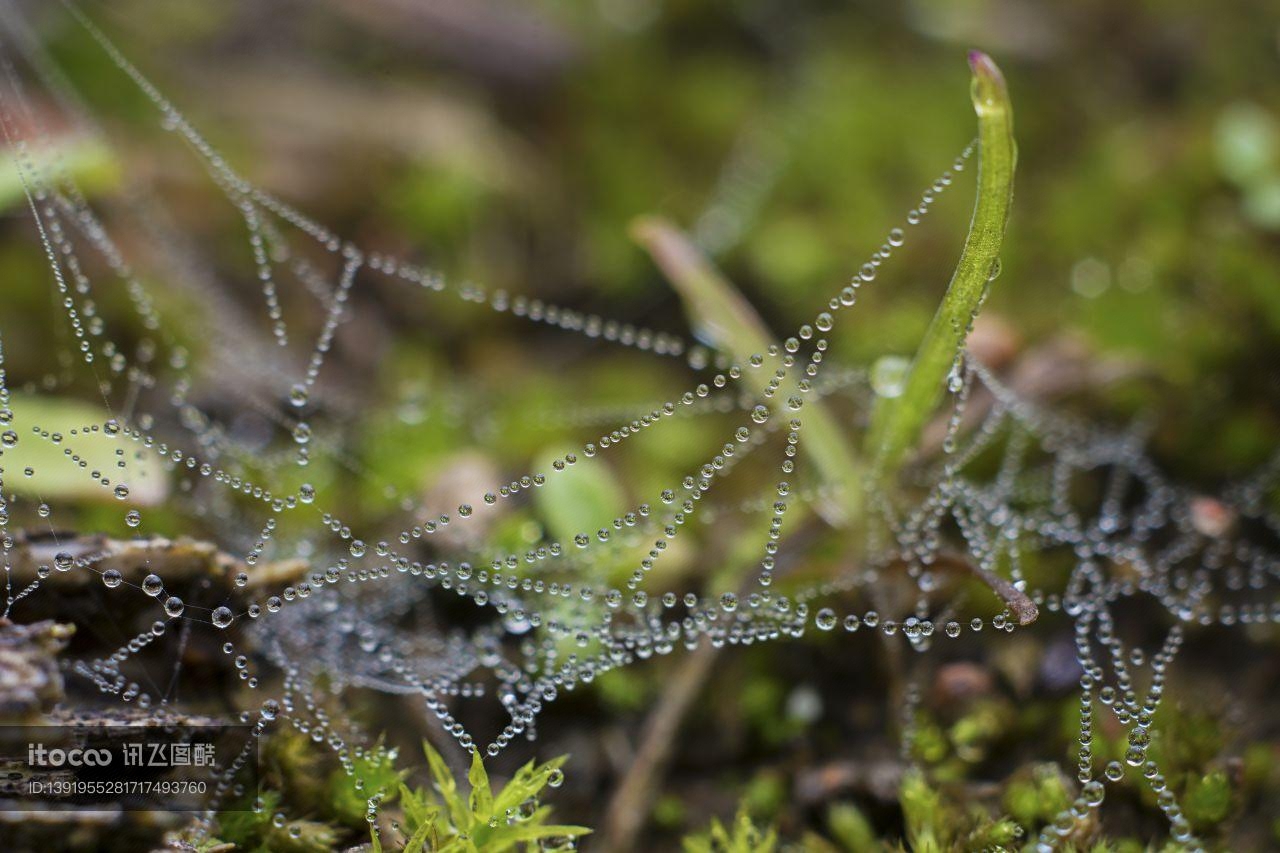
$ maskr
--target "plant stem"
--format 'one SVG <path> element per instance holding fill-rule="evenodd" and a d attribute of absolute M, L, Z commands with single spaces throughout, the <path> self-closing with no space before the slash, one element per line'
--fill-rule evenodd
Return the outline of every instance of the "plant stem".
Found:
<path fill-rule="evenodd" d="M 878 399 L 866 445 L 868 457 L 872 460 L 872 488 L 890 486 L 911 447 L 915 447 L 925 424 L 938 403 L 992 279 L 998 271 L 999 256 L 1012 201 L 1016 157 L 1011 106 L 1004 78 L 992 59 L 979 51 L 970 51 L 969 61 L 972 72 L 971 95 L 979 125 L 977 196 L 968 235 L 948 289 L 916 353 L 900 396 Z"/>

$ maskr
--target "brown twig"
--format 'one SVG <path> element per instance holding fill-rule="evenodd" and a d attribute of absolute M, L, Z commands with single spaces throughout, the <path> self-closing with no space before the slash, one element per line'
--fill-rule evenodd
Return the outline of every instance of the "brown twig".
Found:
<path fill-rule="evenodd" d="M 640 743 L 630 767 L 609 802 L 602 831 L 603 849 L 619 853 L 629 853 L 634 847 L 636 838 L 647 817 L 658 786 L 669 762 L 680 726 L 700 692 L 721 650 L 707 642 L 683 659 L 645 724 Z"/>
<path fill-rule="evenodd" d="M 600 836 L 606 850 L 616 853 L 627 853 L 634 848 L 636 839 L 648 816 L 657 790 L 668 765 L 680 728 L 698 696 L 723 648 L 705 642 L 683 660 L 644 725 L 639 746 L 632 762 L 609 802 Z M 820 527 L 818 521 L 798 529 L 788 541 L 788 552 L 796 547 L 803 554 L 805 543 L 818 534 Z M 784 577 L 798 567 L 799 563 L 791 559 L 781 559 L 775 573 L 775 579 Z M 739 584 L 739 596 L 745 596 L 755 582 L 753 577 Z"/>

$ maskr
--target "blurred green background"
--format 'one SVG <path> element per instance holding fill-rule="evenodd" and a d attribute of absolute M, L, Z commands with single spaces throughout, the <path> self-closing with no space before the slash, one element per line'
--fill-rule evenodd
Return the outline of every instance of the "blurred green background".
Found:
<path fill-rule="evenodd" d="M 1155 410 L 1157 449 L 1194 478 L 1249 469 L 1275 444 L 1280 318 L 1280 30 L 1266 3 L 912 2 L 902 4 L 605 0 L 593 2 L 354 2 L 234 4 L 184 1 L 89 4 L 86 8 L 247 177 L 364 244 L 423 261 L 451 276 L 680 333 L 679 304 L 626 228 L 638 214 L 661 213 L 692 230 L 726 216 L 735 224 L 718 237 L 718 261 L 781 334 L 807 320 L 842 285 L 974 134 L 964 57 L 971 46 L 993 54 L 1011 82 L 1020 152 L 1015 211 L 989 312 L 1019 346 L 1069 334 L 1100 359 L 1123 359 L 1133 380 L 1109 397 L 1116 417 Z M 62 10 L 33 9 L 43 36 L 108 131 L 110 152 L 76 137 L 66 142 L 96 195 L 121 198 L 137 180 L 149 181 L 174 199 L 211 257 L 217 240 L 244 264 L 233 209 L 209 210 L 207 181 L 146 104 Z M 854 363 L 912 350 L 947 280 L 970 211 L 972 184 L 965 174 L 863 299 L 835 351 Z M 505 355 L 514 334 L 532 337 L 552 362 L 578 354 L 548 333 L 476 317 L 454 302 L 406 299 L 381 281 L 362 292 L 390 326 L 415 332 L 383 344 L 417 365 L 478 359 L 504 375 L 526 369 Z M 43 302 L 45 287 L 23 228 L 9 228 L 0 255 L 11 298 Z M 0 197 L 16 213 L 21 188 L 7 185 Z M 625 357 L 598 368 L 625 370 Z"/>
<path fill-rule="evenodd" d="M 1148 422 L 1153 453 L 1174 478 L 1207 490 L 1254 469 L 1274 453 L 1280 429 L 1280 30 L 1273 3 L 925 0 L 904 3 L 656 0 L 326 0 L 245 3 L 121 0 L 82 6 L 245 177 L 365 247 L 433 267 L 447 276 L 688 337 L 680 301 L 627 231 L 634 217 L 660 213 L 705 239 L 719 263 L 781 338 L 815 316 L 975 135 L 965 51 L 984 49 L 1002 66 L 1013 97 L 1020 167 L 1001 275 L 985 308 L 984 351 L 1008 370 L 1040 371 L 1044 398 L 1102 423 Z M 173 336 L 200 366 L 192 396 L 244 449 L 227 467 L 277 483 L 312 481 L 353 524 L 391 520 L 403 496 L 443 510 L 547 461 L 700 382 L 682 363 L 611 347 L 362 272 L 317 394 L 322 447 L 306 471 L 291 466 L 293 447 L 245 397 L 286 408 L 289 378 L 256 367 L 230 372 L 218 345 L 270 340 L 242 220 L 158 114 L 58 4 L 26 3 L 30 20 L 105 136 L 85 134 L 55 90 L 33 85 L 28 94 L 59 149 L 150 288 Z M 725 439 L 720 423 L 675 418 L 594 466 L 581 466 L 491 523 L 471 525 L 488 549 L 517 552 L 585 529 L 675 483 Z M 966 170 L 870 286 L 831 343 L 836 362 L 866 366 L 883 354 L 911 354 L 947 283 L 972 209 L 972 169 Z M 0 232 L 0 318 L 10 385 L 30 394 L 94 397 L 72 366 L 65 323 L 27 215 L 21 185 L 10 169 L 0 183 L 5 222 Z M 771 649 L 739 663 L 744 724 L 775 746 L 806 727 L 779 711 L 804 665 Z M 757 552 L 767 518 L 693 533 L 663 558 L 662 572 L 688 572 L 708 541 L 714 567 Z M 224 498 L 190 519 L 168 504 L 145 508 L 146 530 L 227 537 L 238 519 Z M 626 671 L 597 685 L 604 705 L 627 713 L 644 707 L 664 685 Z M 112 335 L 126 350 L 147 338 L 120 286 L 97 293 Z M 281 292 L 297 342 L 311 340 L 323 319 L 302 287 Z M 82 530 L 121 530 L 122 507 L 95 505 L 55 520 Z M 285 517 L 269 556 L 308 555 L 315 530 Z M 140 223 L 158 198 L 181 245 L 161 245 Z M 727 503 L 759 497 L 759 479 L 729 488 Z M 821 573 L 836 558 L 817 547 L 808 556 Z M 1018 732 L 1035 741 L 1049 723 L 1038 717 Z M 769 779 L 758 775 L 753 792 L 767 800 Z M 658 805 L 674 813 L 682 807 L 673 794 Z M 188 266 L 160 262 L 174 248 Z M 814 663 L 811 682 L 831 675 Z"/>

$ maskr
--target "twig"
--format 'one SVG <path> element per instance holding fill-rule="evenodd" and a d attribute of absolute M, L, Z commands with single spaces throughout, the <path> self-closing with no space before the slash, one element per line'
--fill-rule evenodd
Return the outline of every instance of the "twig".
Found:
<path fill-rule="evenodd" d="M 654 795 L 669 762 L 680 726 L 700 692 L 721 650 L 709 643 L 704 643 L 683 659 L 655 708 L 646 721 L 640 743 L 631 766 L 609 802 L 601 835 L 602 849 L 618 853 L 629 853 L 634 847 L 636 838 L 648 816 Z"/>

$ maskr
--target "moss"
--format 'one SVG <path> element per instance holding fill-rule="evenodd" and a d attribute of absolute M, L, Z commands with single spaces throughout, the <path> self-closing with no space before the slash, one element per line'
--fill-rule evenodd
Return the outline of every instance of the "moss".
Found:
<path fill-rule="evenodd" d="M 1201 772 L 1223 751 L 1227 736 L 1222 717 L 1202 708 L 1193 710 L 1179 703 L 1164 703 L 1156 714 L 1153 730 L 1157 735 L 1152 746 L 1152 755 L 1169 776 L 1189 772 Z"/>
<path fill-rule="evenodd" d="M 854 804 L 839 801 L 828 808 L 826 816 L 826 824 L 831 837 L 838 842 L 841 848 L 848 851 L 871 850 L 875 845 L 876 833 L 868 819 Z"/>
<path fill-rule="evenodd" d="M 425 742 L 423 746 L 435 790 L 409 788 L 401 783 L 399 790 L 400 806 L 404 818 L 401 831 L 405 838 L 401 849 L 408 853 L 442 850 L 480 850 L 505 853 L 533 845 L 548 849 L 558 849 L 575 838 L 590 833 L 586 827 L 550 824 L 551 808 L 538 802 L 546 787 L 557 787 L 562 783 L 564 756 L 538 765 L 531 761 L 521 767 L 504 787 L 495 790 L 478 751 L 473 752 L 465 786 L 455 777 L 438 752 Z M 371 843 L 375 850 L 382 850 L 380 831 L 374 825 L 371 829 Z"/>
<path fill-rule="evenodd" d="M 993 820 L 985 819 L 980 821 L 979 825 L 966 836 L 964 843 L 965 848 L 969 850 L 991 850 L 1006 849 L 1017 843 L 1024 833 L 1022 826 L 1014 820 L 1006 818 Z"/>
<path fill-rule="evenodd" d="M 396 768 L 397 753 L 380 742 L 361 754 L 353 757 L 351 774 L 342 769 L 334 771 L 329 777 L 328 796 L 329 810 L 336 819 L 349 826 L 362 827 L 366 822 L 365 816 L 370 798 L 377 796 L 385 803 L 394 799 L 400 783 L 407 773 Z"/>
<path fill-rule="evenodd" d="M 899 800 L 903 813 L 906 839 L 915 853 L 932 853 L 948 849 L 952 836 L 951 830 L 953 819 L 950 810 L 944 802 L 939 792 L 933 789 L 920 771 L 910 771 L 905 775 L 900 787 Z"/>
<path fill-rule="evenodd" d="M 991 744 L 1008 734 L 1016 716 L 1014 710 L 1007 702 L 992 699 L 981 702 L 952 725 L 948 734 L 957 755 L 969 762 L 978 762 L 985 757 Z"/>
<path fill-rule="evenodd" d="M 685 801 L 680 797 L 673 794 L 664 794 L 659 797 L 653 808 L 652 819 L 657 826 L 667 829 L 673 829 L 684 824 L 686 820 L 687 812 Z"/>
<path fill-rule="evenodd" d="M 919 712 L 916 717 L 911 743 L 912 753 L 917 760 L 926 765 L 936 765 L 950 754 L 951 746 L 946 734 L 940 725 L 927 713 Z"/>
<path fill-rule="evenodd" d="M 1220 771 L 1216 771 L 1200 776 L 1193 776 L 1187 781 L 1183 798 L 1183 810 L 1196 832 L 1210 832 L 1229 817 L 1233 807 L 1234 795 L 1231 784 L 1226 774 Z"/>
<path fill-rule="evenodd" d="M 1249 745 L 1246 749 L 1243 756 L 1242 783 L 1246 789 L 1254 790 L 1273 785 L 1276 779 L 1277 757 L 1275 747 L 1270 744 L 1257 743 Z"/>
<path fill-rule="evenodd" d="M 744 805 L 751 814 L 761 817 L 774 818 L 786 804 L 787 796 L 787 788 L 781 775 L 775 771 L 765 770 L 755 774 L 748 785 L 742 799 Z"/>
<path fill-rule="evenodd" d="M 280 810 L 281 798 L 279 792 L 266 792 L 261 796 L 257 809 L 222 813 L 217 817 L 216 838 L 212 843 L 215 847 L 219 843 L 234 844 L 237 849 L 264 853 L 323 853 L 333 849 L 338 839 L 338 833 L 332 826 L 313 820 L 287 820 Z"/>
<path fill-rule="evenodd" d="M 1006 787 L 1002 799 L 1005 810 L 1016 820 L 1026 828 L 1038 828 L 1048 823 L 1059 813 L 1070 806 L 1072 797 L 1056 765 L 1037 765 L 1015 777 Z"/>
<path fill-rule="evenodd" d="M 745 808 L 740 808 L 729 827 L 725 827 L 718 818 L 712 818 L 709 827 L 704 831 L 692 834 L 683 838 L 682 847 L 685 853 L 772 853 L 777 849 L 778 841 L 777 831 L 773 828 L 757 826 Z"/>

